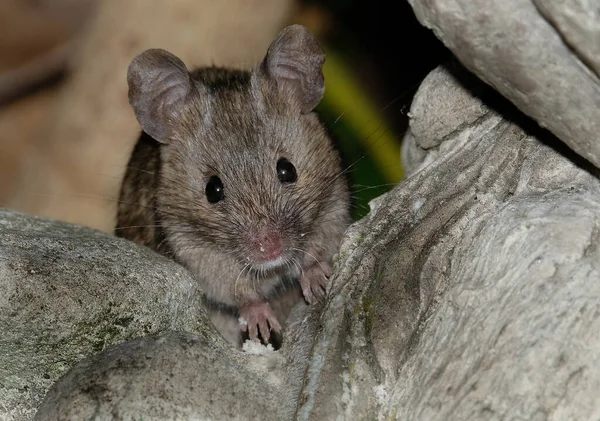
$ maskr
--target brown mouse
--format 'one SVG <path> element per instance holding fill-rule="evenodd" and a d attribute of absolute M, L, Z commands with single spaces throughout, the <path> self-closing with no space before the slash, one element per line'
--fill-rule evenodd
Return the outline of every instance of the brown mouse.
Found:
<path fill-rule="evenodd" d="M 240 346 L 243 331 L 253 340 L 269 341 L 272 331 L 279 334 L 282 323 L 273 310 L 291 286 L 310 303 L 324 296 L 333 260 L 343 234 L 350 222 L 350 197 L 340 158 L 326 129 L 314 111 L 324 94 L 323 65 L 326 59 L 316 39 L 301 25 L 292 25 L 282 30 L 270 46 L 263 60 L 251 70 L 209 67 L 189 71 L 181 60 L 167 51 L 156 49 L 145 50 L 133 60 L 128 69 L 129 100 L 143 131 L 132 153 L 121 189 L 117 220 L 116 235 L 141 243 L 179 262 L 189 270 L 200 283 L 214 322 L 226 338 Z"/>

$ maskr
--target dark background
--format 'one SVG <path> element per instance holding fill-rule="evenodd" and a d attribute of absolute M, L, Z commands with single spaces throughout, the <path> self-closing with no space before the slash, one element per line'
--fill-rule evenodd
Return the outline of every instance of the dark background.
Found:
<path fill-rule="evenodd" d="M 327 0 L 323 1 L 305 0 L 301 3 L 321 23 L 319 37 L 327 47 L 343 58 L 345 66 L 351 71 L 369 98 L 362 99 L 372 101 L 395 141 L 400 143 L 408 124 L 407 114 L 413 96 L 424 77 L 439 64 L 451 59 L 451 54 L 430 30 L 420 25 L 407 1 L 394 2 L 378 0 L 367 1 Z M 368 211 L 367 202 L 388 190 L 398 181 L 385 176 L 374 160 L 370 159 L 370 148 L 378 147 L 371 142 L 357 137 L 356 131 L 339 119 L 340 111 L 323 104 L 319 110 L 337 137 L 348 165 L 356 163 L 349 173 L 354 189 L 355 202 L 354 217 L 359 219 Z"/>

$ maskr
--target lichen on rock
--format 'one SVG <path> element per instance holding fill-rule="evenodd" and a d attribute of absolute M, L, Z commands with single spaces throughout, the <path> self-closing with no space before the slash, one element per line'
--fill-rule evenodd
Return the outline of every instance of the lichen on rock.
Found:
<path fill-rule="evenodd" d="M 29 419 L 51 385 L 72 366 L 83 358 L 126 340 L 168 330 L 205 331 L 203 321 L 206 316 L 200 300 L 197 284 L 183 267 L 146 249 L 109 235 L 81 227 L 6 210 L 0 210 L 0 310 L 0 401 L 5 415 L 13 419 Z"/>

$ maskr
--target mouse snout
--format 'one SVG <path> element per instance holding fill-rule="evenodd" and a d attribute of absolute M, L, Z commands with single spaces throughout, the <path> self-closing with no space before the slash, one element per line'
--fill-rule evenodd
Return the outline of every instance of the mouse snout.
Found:
<path fill-rule="evenodd" d="M 281 256 L 283 249 L 283 244 L 280 235 L 275 230 L 269 229 L 258 229 L 251 239 L 251 248 L 254 259 L 261 261 L 267 261 L 276 259 Z"/>

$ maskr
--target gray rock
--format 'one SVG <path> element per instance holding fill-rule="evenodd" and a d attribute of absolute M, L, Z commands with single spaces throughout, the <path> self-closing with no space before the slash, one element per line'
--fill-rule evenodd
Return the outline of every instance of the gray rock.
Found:
<path fill-rule="evenodd" d="M 579 154 L 600 168 L 600 144 L 597 140 L 600 129 L 600 81 L 598 73 L 600 14 L 597 0 L 580 0 L 565 2 L 538 0 L 534 3 L 530 0 L 481 1 L 463 0 L 409 0 L 419 21 L 434 32 L 465 66 L 511 101 L 522 111 L 533 118 L 543 127 L 547 128 Z"/>
<path fill-rule="evenodd" d="M 468 230 L 456 245 L 443 300 L 422 320 L 426 324 L 397 375 L 395 382 L 383 383 L 389 394 L 387 406 L 379 414 L 400 419 L 453 420 L 478 419 L 580 420 L 597 418 L 600 399 L 597 392 L 600 385 L 600 342 L 598 338 L 600 301 L 600 261 L 598 228 L 600 211 L 600 198 L 597 192 L 578 187 L 575 191 L 567 190 L 519 196 L 498 209 L 497 213 L 474 229 Z"/>
<path fill-rule="evenodd" d="M 155 337 L 148 337 L 128 342 L 114 347 L 97 356 L 89 358 L 79 364 L 52 388 L 34 420 L 103 420 L 112 419 L 125 420 L 142 419 L 146 420 L 187 419 L 239 420 L 252 418 L 270 420 L 282 419 L 281 415 L 277 416 L 283 406 L 280 392 L 284 387 L 284 378 L 281 374 L 284 361 L 280 353 L 265 351 L 265 355 L 253 355 L 234 349 L 222 340 L 190 334 L 174 332 Z"/>
<path fill-rule="evenodd" d="M 178 419 L 245 420 L 252 419 L 269 421 L 292 419 L 307 364 L 314 331 L 318 323 L 319 308 L 300 303 L 293 310 L 284 332 L 286 343 L 278 352 L 258 344 L 241 350 L 234 348 L 219 336 L 174 332 L 132 340 L 115 346 L 81 361 L 53 385 L 35 416 L 35 421 L 82 420 L 129 420 L 138 419 L 151 420 Z"/>
<path fill-rule="evenodd" d="M 444 141 L 431 150 L 422 149 L 411 176 L 391 192 L 373 202 L 373 212 L 348 231 L 340 252 L 341 264 L 334 278 L 334 293 L 322 316 L 300 399 L 297 420 L 346 419 L 360 420 L 571 419 L 594 419 L 598 416 L 600 376 L 600 337 L 596 334 L 600 325 L 600 260 L 598 255 L 600 216 L 600 183 L 594 168 L 576 156 L 562 156 L 560 141 L 508 109 L 502 110 L 528 131 L 508 121 L 479 100 L 463 93 L 456 105 L 481 114 L 476 120 L 467 112 L 464 119 L 444 117 L 433 136 L 444 133 Z M 455 77 L 437 68 L 418 92 L 411 111 L 413 145 L 423 145 L 430 140 L 421 138 L 427 120 L 453 109 L 452 105 L 422 100 L 460 88 Z"/>
<path fill-rule="evenodd" d="M 593 69 L 596 75 L 600 77 L 600 3 L 596 0 L 571 0 L 568 2 L 558 2 L 554 0 L 533 0 L 533 2 L 540 12 L 554 27 L 556 31 L 560 34 L 567 45 L 575 50 L 577 54 L 589 67 Z"/>
<path fill-rule="evenodd" d="M 410 120 L 410 127 L 402 141 L 402 163 L 407 175 L 414 173 L 422 164 L 434 162 L 450 143 L 444 141 L 462 127 L 466 125 L 472 126 L 481 118 L 487 114 L 488 108 L 476 97 L 485 97 L 495 95 L 492 90 L 462 68 L 454 66 L 452 75 L 445 71 L 432 71 L 426 76 L 412 102 L 409 117 L 419 116 Z"/>
<path fill-rule="evenodd" d="M 134 338 L 167 330 L 210 331 L 203 326 L 206 316 L 200 301 L 196 284 L 185 269 L 149 250 L 115 237 L 84 228 L 47 220 L 7 210 L 0 210 L 0 342 L 0 419 L 13 420 L 31 419 L 37 407 L 52 384 L 79 360 L 115 344 Z"/>

